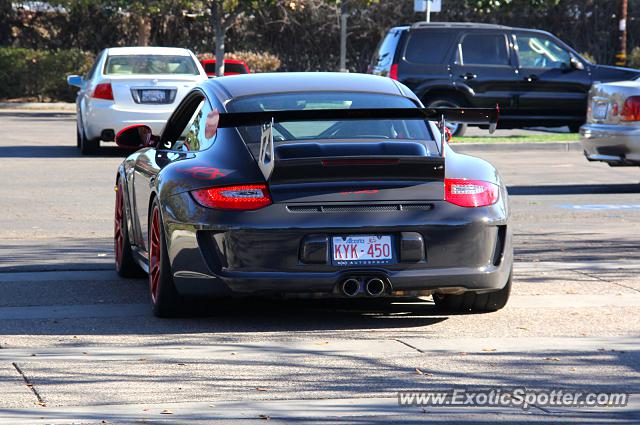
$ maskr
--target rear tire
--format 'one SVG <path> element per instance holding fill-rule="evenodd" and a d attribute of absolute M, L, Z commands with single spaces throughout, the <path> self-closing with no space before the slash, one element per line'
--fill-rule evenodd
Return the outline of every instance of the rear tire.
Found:
<path fill-rule="evenodd" d="M 428 107 L 434 108 L 438 107 L 445 108 L 459 108 L 465 105 L 461 101 L 453 97 L 444 96 L 432 99 L 428 99 L 426 103 Z M 462 137 L 465 133 L 468 127 L 467 124 L 460 123 L 456 123 L 456 128 L 450 128 L 453 137 L 457 136 Z"/>
<path fill-rule="evenodd" d="M 491 312 L 499 310 L 506 306 L 510 295 L 512 283 L 512 271 L 511 271 L 507 282 L 504 288 L 494 292 L 479 294 L 472 292 L 468 292 L 458 295 L 444 295 L 434 294 L 433 298 L 437 307 L 442 310 L 450 312 L 469 313 Z"/>
<path fill-rule="evenodd" d="M 129 240 L 126 211 L 124 200 L 124 191 L 122 183 L 118 181 L 116 192 L 115 214 L 114 221 L 114 241 L 115 267 L 118 274 L 122 277 L 138 277 L 143 275 L 143 271 L 135 261 Z"/>
<path fill-rule="evenodd" d="M 571 124 L 568 126 L 571 133 L 579 133 L 580 128 L 582 124 L 580 123 L 576 123 L 578 124 Z"/>
<path fill-rule="evenodd" d="M 77 135 L 77 143 L 82 155 L 93 155 L 97 153 L 99 149 L 100 145 L 100 138 L 94 139 L 88 139 L 84 133 L 84 129 L 79 129 Z"/>
<path fill-rule="evenodd" d="M 158 317 L 175 317 L 181 313 L 184 303 L 184 299 L 177 291 L 173 281 L 171 268 L 166 246 L 166 242 L 159 200 L 155 198 L 152 204 L 149 225 L 149 282 L 153 314 Z"/>

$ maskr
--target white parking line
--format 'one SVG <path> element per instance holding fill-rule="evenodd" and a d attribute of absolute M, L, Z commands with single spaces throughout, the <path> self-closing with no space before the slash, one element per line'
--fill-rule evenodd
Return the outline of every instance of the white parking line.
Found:
<path fill-rule="evenodd" d="M 22 320 L 45 319 L 89 318 L 116 317 L 147 316 L 151 316 L 151 308 L 149 304 L 141 304 L 101 304 L 79 305 L 27 306 L 29 307 L 4 307 L 0 308 L 0 320 Z"/>
<path fill-rule="evenodd" d="M 145 345 L 126 346 L 104 345 L 93 347 L 66 347 L 15 349 L 0 349 L 0 361 L 10 362 L 35 361 L 89 362 L 100 361 L 135 361 L 142 357 L 149 361 L 175 359 L 198 361 L 202 359 L 229 359 L 230 355 L 259 356 L 269 355 L 276 356 L 341 355 L 378 354 L 396 354 L 420 352 L 434 354 L 455 354 L 460 352 L 485 354 L 566 352 L 635 351 L 640 350 L 640 337 L 534 337 L 480 338 L 466 337 L 462 338 L 409 338 L 370 340 L 357 340 L 335 339 L 326 340 L 306 339 L 291 341 L 248 342 L 236 343 L 229 342 L 206 345 L 165 345 L 161 347 Z"/>

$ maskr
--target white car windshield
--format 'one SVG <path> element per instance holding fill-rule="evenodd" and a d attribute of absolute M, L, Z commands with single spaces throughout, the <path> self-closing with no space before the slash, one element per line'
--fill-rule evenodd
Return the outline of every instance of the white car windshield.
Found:
<path fill-rule="evenodd" d="M 172 55 L 113 55 L 108 57 L 105 67 L 105 75 L 135 75 L 140 74 L 144 75 L 167 74 L 198 75 L 199 72 L 193 60 L 190 56 Z"/>

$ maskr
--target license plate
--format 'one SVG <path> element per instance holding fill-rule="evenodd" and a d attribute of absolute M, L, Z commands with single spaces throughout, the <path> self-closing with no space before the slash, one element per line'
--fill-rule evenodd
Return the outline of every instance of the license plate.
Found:
<path fill-rule="evenodd" d="M 332 238 L 332 253 L 333 263 L 337 265 L 375 265 L 390 264 L 394 262 L 394 252 L 392 242 L 392 237 L 389 235 L 353 235 L 351 236 L 336 236 Z"/>
<path fill-rule="evenodd" d="M 597 103 L 594 105 L 593 112 L 593 118 L 596 119 L 603 119 L 606 117 L 608 109 L 608 103 Z"/>
<path fill-rule="evenodd" d="M 144 103 L 162 103 L 166 102 L 166 92 L 163 90 L 141 90 L 141 96 L 140 100 Z"/>

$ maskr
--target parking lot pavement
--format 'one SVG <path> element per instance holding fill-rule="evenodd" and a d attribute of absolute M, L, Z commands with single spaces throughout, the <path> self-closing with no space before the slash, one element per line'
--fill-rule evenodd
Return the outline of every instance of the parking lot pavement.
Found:
<path fill-rule="evenodd" d="M 0 111 L 0 126 L 6 134 L 1 147 L 3 185 L 0 191 L 2 210 L 0 224 L 0 423 L 208 423 L 217 418 L 229 423 L 299 418 L 323 423 L 356 422 L 404 423 L 451 420 L 461 422 L 637 423 L 640 417 L 640 286 L 639 269 L 640 170 L 588 163 L 579 152 L 489 152 L 481 154 L 499 168 L 509 187 L 514 227 L 516 259 L 512 302 L 502 311 L 480 315 L 445 315 L 435 309 L 430 299 L 355 304 L 317 300 L 247 300 L 224 305 L 198 304 L 192 317 L 161 321 L 149 313 L 145 279 L 119 279 L 113 270 L 112 248 L 113 178 L 123 154 L 109 147 L 96 157 L 81 157 L 75 148 L 74 115 Z M 493 387 L 634 392 L 627 408 L 586 409 L 536 407 L 528 410 L 484 407 L 436 408 L 399 407 L 397 391 Z"/>

